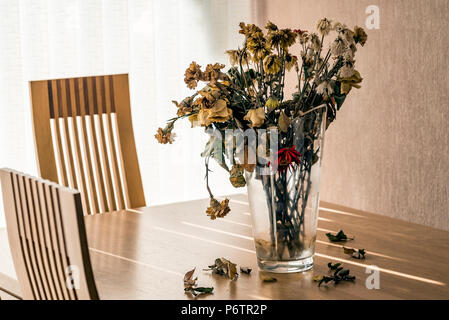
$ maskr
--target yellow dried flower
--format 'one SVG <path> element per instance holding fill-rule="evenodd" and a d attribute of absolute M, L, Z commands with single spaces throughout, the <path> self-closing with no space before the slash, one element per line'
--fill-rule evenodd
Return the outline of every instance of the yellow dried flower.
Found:
<path fill-rule="evenodd" d="M 240 22 L 239 25 L 241 29 L 239 32 L 239 33 L 244 35 L 247 37 L 252 35 L 255 33 L 261 33 L 262 31 L 260 28 L 253 24 L 248 24 L 247 26 L 244 22 Z"/>
<path fill-rule="evenodd" d="M 356 70 L 354 70 L 354 74 L 350 77 L 344 78 L 337 78 L 337 79 L 341 84 L 341 94 L 348 94 L 352 88 L 353 87 L 357 88 L 361 88 L 362 87 L 358 84 L 362 82 L 363 78 L 361 78 L 360 73 Z"/>
<path fill-rule="evenodd" d="M 290 46 L 294 44 L 296 40 L 297 34 L 290 29 L 283 29 L 279 30 L 275 30 L 269 31 L 267 37 L 268 45 L 272 48 L 276 48 L 279 46 L 285 50 L 287 50 Z"/>
<path fill-rule="evenodd" d="M 207 86 L 202 89 L 203 90 L 198 91 L 198 92 L 201 96 L 205 98 L 206 101 L 201 101 L 197 103 L 204 103 L 204 102 L 208 105 L 214 102 L 220 97 L 221 93 L 220 89 L 214 86 Z M 201 99 L 200 97 L 198 100 Z"/>
<path fill-rule="evenodd" d="M 218 99 L 213 105 L 213 107 L 209 108 L 203 108 L 200 110 L 197 118 L 192 118 L 191 122 L 192 121 L 197 120 L 201 126 L 208 126 L 214 122 L 225 122 L 229 120 L 232 116 L 232 109 L 227 108 L 227 102 L 222 99 Z M 193 121 L 192 124 L 193 126 Z"/>
<path fill-rule="evenodd" d="M 265 105 L 267 108 L 269 113 L 270 112 L 274 111 L 278 106 L 279 108 L 280 103 L 279 103 L 278 99 L 271 97 L 266 101 Z"/>
<path fill-rule="evenodd" d="M 264 69 L 266 73 L 271 74 L 275 74 L 279 72 L 282 65 L 282 62 L 280 58 L 276 55 L 270 55 L 266 57 L 264 61 Z"/>
<path fill-rule="evenodd" d="M 166 143 L 172 144 L 176 135 L 176 134 L 171 132 L 171 129 L 167 131 L 166 129 L 158 128 L 157 133 L 156 135 L 155 133 L 155 137 L 159 143 L 164 144 L 168 144 Z"/>
<path fill-rule="evenodd" d="M 206 214 L 212 219 L 210 220 L 214 220 L 217 218 L 222 218 L 226 216 L 231 210 L 229 207 L 229 199 L 224 199 L 221 203 L 215 199 L 214 198 L 210 198 L 210 205 L 206 210 Z"/>
<path fill-rule="evenodd" d="M 205 81 L 209 81 L 211 85 L 214 85 L 216 81 L 220 79 L 223 80 L 227 78 L 225 74 L 224 74 L 219 70 L 224 69 L 225 65 L 217 63 L 213 64 L 208 64 L 203 74 L 203 76 L 201 80 Z"/>
<path fill-rule="evenodd" d="M 247 49 L 252 53 L 253 57 L 253 61 L 257 63 L 258 62 L 262 60 L 270 53 L 270 49 L 265 38 L 264 37 L 262 32 L 257 32 L 259 33 L 254 33 L 250 36 L 247 39 Z"/>
<path fill-rule="evenodd" d="M 261 108 L 254 109 L 250 109 L 243 119 L 250 122 L 250 127 L 253 128 L 259 127 L 264 124 L 265 118 L 265 112 L 263 107 L 259 107 Z"/>
<path fill-rule="evenodd" d="M 278 28 L 275 24 L 270 21 L 268 21 L 265 28 L 270 31 L 277 31 L 278 29 Z"/>
<path fill-rule="evenodd" d="M 230 171 L 230 178 L 229 178 L 232 185 L 236 188 L 243 187 L 246 185 L 246 181 L 243 175 L 244 171 L 244 167 L 243 166 L 239 164 L 234 164 Z"/>
<path fill-rule="evenodd" d="M 189 68 L 186 69 L 185 74 L 185 78 L 184 80 L 187 85 L 188 89 L 192 89 L 196 88 L 198 81 L 201 80 L 202 76 L 201 66 L 197 64 L 197 63 L 193 61 L 190 65 Z"/>

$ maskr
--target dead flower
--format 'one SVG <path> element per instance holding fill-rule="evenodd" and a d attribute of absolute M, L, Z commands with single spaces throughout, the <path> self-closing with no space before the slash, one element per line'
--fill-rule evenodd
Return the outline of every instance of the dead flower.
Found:
<path fill-rule="evenodd" d="M 175 133 L 172 133 L 173 128 L 173 124 L 171 121 L 163 130 L 162 128 L 158 128 L 157 132 L 155 135 L 155 137 L 159 143 L 164 144 L 170 143 L 171 145 L 174 141 L 174 139 L 176 135 Z"/>
<path fill-rule="evenodd" d="M 243 166 L 239 164 L 234 164 L 236 165 L 233 165 L 231 170 L 230 171 L 230 178 L 229 178 L 232 185 L 236 188 L 243 187 L 246 185 L 246 181 L 243 175 L 244 169 L 244 167 Z"/>
<path fill-rule="evenodd" d="M 358 88 L 356 89 L 361 88 L 360 84 L 358 83 L 361 83 L 363 79 L 361 78 L 360 73 L 356 70 L 354 70 L 354 74 L 350 77 L 344 78 L 337 78 L 337 79 L 341 84 L 341 94 L 348 94 L 352 88 L 353 87 Z"/>
<path fill-rule="evenodd" d="M 214 264 L 209 266 L 209 269 L 205 269 L 207 270 L 211 270 L 214 272 L 213 273 L 225 276 L 231 280 L 232 280 L 236 279 L 238 275 L 237 270 L 236 264 L 232 263 L 231 261 L 224 258 L 217 258 Z"/>
<path fill-rule="evenodd" d="M 201 66 L 197 64 L 197 63 L 193 61 L 190 65 L 189 68 L 186 69 L 185 74 L 185 78 L 184 80 L 187 85 L 188 89 L 195 89 L 197 85 L 199 80 L 201 80 L 202 76 Z"/>
<path fill-rule="evenodd" d="M 221 203 L 214 198 L 210 198 L 210 205 L 207 209 L 206 211 L 207 215 L 212 219 L 210 220 L 214 220 L 217 218 L 222 218 L 226 216 L 231 210 L 229 207 L 229 199 L 224 199 Z"/>
<path fill-rule="evenodd" d="M 363 28 L 356 26 L 354 28 L 354 40 L 356 43 L 360 43 L 361 46 L 364 46 L 366 42 L 368 37 L 366 33 Z"/>
<path fill-rule="evenodd" d="M 250 109 L 243 119 L 251 122 L 250 127 L 254 128 L 262 126 L 265 120 L 265 111 L 263 107 L 259 107 L 261 108 L 254 109 Z"/>
<path fill-rule="evenodd" d="M 332 28 L 332 23 L 329 19 L 326 18 L 320 19 L 317 24 L 317 30 L 324 36 L 328 35 Z"/>

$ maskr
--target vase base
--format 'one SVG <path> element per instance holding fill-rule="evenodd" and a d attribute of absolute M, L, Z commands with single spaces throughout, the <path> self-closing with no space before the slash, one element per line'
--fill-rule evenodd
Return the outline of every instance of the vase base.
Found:
<path fill-rule="evenodd" d="M 278 261 L 266 260 L 258 259 L 258 266 L 263 270 L 268 272 L 279 273 L 290 273 L 303 272 L 309 270 L 313 267 L 314 261 L 313 256 L 311 257 L 297 260 L 289 261 Z"/>

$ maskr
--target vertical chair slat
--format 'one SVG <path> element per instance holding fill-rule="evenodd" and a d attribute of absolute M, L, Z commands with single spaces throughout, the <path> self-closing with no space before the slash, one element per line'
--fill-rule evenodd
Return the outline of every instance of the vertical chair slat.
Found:
<path fill-rule="evenodd" d="M 25 178 L 24 176 L 25 188 L 28 195 L 28 203 L 30 222 L 34 244 L 33 245 L 35 249 L 36 260 L 38 267 L 42 272 L 40 272 L 43 289 L 43 294 L 46 299 L 53 299 L 50 280 L 49 280 L 46 262 L 44 252 L 45 241 L 42 241 L 43 237 L 42 230 L 42 226 L 40 222 L 39 201 L 33 181 L 31 178 L 26 176 Z"/>
<path fill-rule="evenodd" d="M 65 163 L 63 146 L 62 145 L 62 141 L 60 127 L 59 118 L 62 117 L 62 112 L 59 102 L 61 101 L 60 96 L 60 80 L 52 80 L 49 84 L 52 91 L 52 97 L 54 112 L 53 110 L 54 116 L 55 138 L 59 168 L 61 175 L 61 181 L 58 182 L 65 186 L 68 186 L 68 180 L 67 171 Z"/>
<path fill-rule="evenodd" d="M 124 185 L 125 193 L 127 197 L 129 206 L 133 208 L 145 206 L 145 200 L 142 183 L 140 177 L 140 172 L 133 133 L 131 111 L 130 107 L 129 86 L 128 75 L 124 74 L 125 75 L 117 75 L 113 77 L 112 85 L 113 85 L 114 104 L 116 111 L 116 116 L 119 144 L 119 155 L 121 162 L 122 172 L 126 172 L 124 179 Z"/>
<path fill-rule="evenodd" d="M 45 186 L 37 181 L 35 181 L 36 186 L 38 191 L 40 202 L 40 208 L 43 231 L 43 236 L 44 246 L 46 254 L 47 263 L 49 267 L 48 269 L 49 275 L 53 290 L 52 290 L 54 299 L 58 300 L 63 298 L 63 294 L 61 290 L 59 279 L 57 271 L 57 267 L 55 263 L 55 252 L 53 249 L 52 231 L 50 225 L 49 217 L 48 215 L 49 209 L 47 201 L 46 191 Z"/>
<path fill-rule="evenodd" d="M 30 266 L 35 276 L 36 294 L 40 299 L 46 299 L 45 291 L 43 285 L 41 274 L 38 272 L 39 266 L 37 260 L 36 247 L 33 245 L 37 242 L 33 233 L 32 227 L 30 210 L 29 205 L 29 196 L 27 191 L 25 177 L 21 176 L 18 181 L 18 185 L 20 192 L 21 197 L 20 198 L 24 227 L 25 235 L 24 233 L 26 246 L 28 249 L 28 257 L 30 262 Z"/>
<path fill-rule="evenodd" d="M 60 252 L 61 252 L 59 241 L 59 237 L 58 233 L 57 224 L 55 205 L 53 194 L 53 189 L 52 185 L 45 185 L 46 194 L 48 207 L 48 218 L 50 229 L 52 244 L 51 248 L 54 254 L 53 257 L 53 262 L 56 267 L 56 276 L 58 280 L 60 292 L 61 292 L 61 300 L 68 300 L 69 298 L 65 284 L 65 274 L 63 266 L 61 262 Z"/>
<path fill-rule="evenodd" d="M 104 211 L 109 211 L 108 203 L 107 203 L 105 187 L 104 179 L 99 151 L 96 130 L 95 117 L 98 113 L 98 107 L 97 109 L 96 99 L 94 99 L 95 89 L 95 81 L 94 77 L 90 77 L 87 82 L 87 86 L 85 88 L 85 93 L 88 97 L 88 101 L 90 114 L 90 137 L 92 142 L 93 150 L 92 154 L 96 173 L 97 183 L 99 193 L 99 197 L 101 205 Z"/>
<path fill-rule="evenodd" d="M 67 279 L 69 268 L 71 265 L 70 260 L 67 254 L 67 246 L 65 237 L 65 233 L 63 223 L 63 217 L 62 212 L 60 206 L 60 201 L 59 190 L 54 186 L 50 189 L 52 189 L 52 194 L 54 207 L 55 224 L 55 228 L 57 236 L 58 244 L 59 257 L 63 272 L 65 281 L 65 287 L 69 300 L 77 300 L 76 293 L 67 286 Z"/>
<path fill-rule="evenodd" d="M 65 140 L 67 160 L 67 169 L 70 180 L 71 183 L 68 186 L 78 189 L 78 184 L 76 174 L 76 170 L 74 162 L 74 158 L 72 149 L 72 145 L 70 133 L 69 122 L 72 118 L 71 102 L 70 97 L 69 85 L 68 78 L 64 80 L 60 80 L 60 93 L 61 100 L 59 104 L 62 111 L 63 129 Z"/>
<path fill-rule="evenodd" d="M 92 208 L 92 213 L 96 213 L 100 211 L 99 202 L 97 193 L 96 188 L 95 178 L 93 170 L 93 161 L 91 155 L 88 133 L 86 115 L 90 114 L 89 113 L 89 108 L 88 97 L 86 93 L 87 87 L 87 81 L 85 81 L 85 78 L 80 78 L 75 82 L 77 94 L 76 94 L 79 98 L 79 102 L 81 121 L 81 126 L 83 147 L 85 152 L 84 155 L 85 159 L 84 159 L 87 169 L 87 178 L 89 185 L 90 196 Z"/>
<path fill-rule="evenodd" d="M 91 213 L 90 205 L 89 196 L 88 198 L 89 193 L 87 189 L 84 166 L 82 157 L 80 144 L 78 132 L 79 132 L 78 127 L 77 119 L 80 115 L 80 104 L 79 97 L 75 89 L 75 85 L 76 79 L 66 79 L 66 87 L 68 110 L 70 110 L 72 117 L 72 135 L 74 138 L 74 148 L 79 179 L 82 196 L 83 201 L 82 202 L 86 212 Z"/>
<path fill-rule="evenodd" d="M 100 148 L 104 166 L 104 172 L 106 189 L 108 196 L 108 202 L 109 210 L 117 210 L 114 193 L 114 189 L 112 183 L 111 171 L 107 149 L 105 134 L 105 131 L 103 123 L 103 114 L 106 113 L 105 98 L 104 77 L 95 77 L 93 81 L 95 81 L 96 103 L 98 108 L 99 124 L 99 136 Z"/>
<path fill-rule="evenodd" d="M 112 117 L 111 113 L 115 112 L 115 107 L 114 102 L 112 76 L 104 76 L 105 86 L 105 95 L 106 117 L 106 123 L 109 147 L 111 155 L 111 160 L 113 172 L 114 180 L 116 188 L 117 201 L 118 209 L 125 209 L 124 195 L 119 168 L 117 156 L 116 144 L 114 134 L 114 129 L 112 123 Z"/>
<path fill-rule="evenodd" d="M 38 299 L 38 292 L 36 282 L 36 276 L 31 266 L 31 262 L 29 258 L 29 248 L 26 241 L 24 222 L 22 211 L 21 197 L 18 177 L 8 172 L 2 172 L 2 185 L 5 214 L 9 227 L 11 224 L 12 232 L 8 232 L 8 237 L 14 261 L 14 265 L 16 272 L 26 275 L 28 281 L 21 286 L 22 291 L 29 296 Z"/>

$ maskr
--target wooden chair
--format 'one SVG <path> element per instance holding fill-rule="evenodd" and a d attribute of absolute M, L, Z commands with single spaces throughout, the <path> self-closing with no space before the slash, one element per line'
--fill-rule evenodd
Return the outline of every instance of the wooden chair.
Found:
<path fill-rule="evenodd" d="M 91 214 L 145 206 L 145 201 L 134 139 L 130 107 L 128 74 L 36 81 L 30 82 L 33 121 L 39 173 L 41 177 L 81 191 L 84 212 Z"/>
<path fill-rule="evenodd" d="M 79 192 L 58 185 L 47 180 L 42 180 L 8 169 L 1 169 L 0 173 L 8 236 L 14 264 L 24 299 L 53 300 L 66 300 L 99 299 L 91 267 L 81 202 L 81 197 Z"/>

